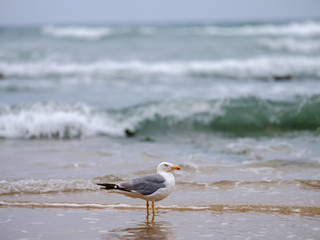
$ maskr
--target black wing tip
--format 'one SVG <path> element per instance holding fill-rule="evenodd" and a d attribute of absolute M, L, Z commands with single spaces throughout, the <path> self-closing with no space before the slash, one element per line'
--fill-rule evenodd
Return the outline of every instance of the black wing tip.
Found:
<path fill-rule="evenodd" d="M 116 189 L 116 184 L 112 183 L 98 183 L 96 184 L 105 188 L 100 188 L 103 189 L 108 189 L 106 190 L 112 189 Z"/>
<path fill-rule="evenodd" d="M 130 190 L 123 188 L 114 183 L 95 183 L 98 185 L 103 187 L 101 189 L 107 190 L 111 190 L 114 189 L 123 191 L 130 192 Z"/>

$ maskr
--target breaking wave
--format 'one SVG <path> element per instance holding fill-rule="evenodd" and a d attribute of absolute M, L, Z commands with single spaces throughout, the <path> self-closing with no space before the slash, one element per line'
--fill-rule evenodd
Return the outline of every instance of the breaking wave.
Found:
<path fill-rule="evenodd" d="M 310 37 L 316 37 L 320 36 L 320 22 L 314 21 L 307 21 L 303 22 L 294 22 L 283 24 L 252 24 L 236 26 L 218 26 L 210 25 L 206 26 L 190 27 L 185 30 L 187 34 L 188 33 L 198 35 L 226 36 L 287 36 Z"/>
<path fill-rule="evenodd" d="M 153 35 L 157 32 L 157 28 L 152 26 L 126 27 L 113 27 L 91 26 L 57 26 L 49 25 L 41 28 L 41 33 L 47 36 L 64 39 L 85 40 L 91 41 L 100 40 L 105 38 L 118 36 L 118 37 L 130 35 Z"/>
<path fill-rule="evenodd" d="M 257 57 L 246 59 L 230 59 L 211 61 L 176 61 L 156 62 L 134 61 L 116 61 L 108 60 L 86 63 L 69 62 L 45 60 L 39 61 L 17 62 L 12 62 L 0 61 L 0 71 L 5 78 L 34 78 L 51 77 L 55 78 L 72 77 L 91 79 L 97 78 L 110 80 L 119 79 L 130 79 L 152 78 L 162 76 L 167 76 L 171 77 L 180 76 L 184 76 L 197 78 L 206 77 L 219 78 L 242 79 L 273 79 L 274 76 L 290 76 L 294 78 L 320 78 L 320 58 L 316 57 Z"/>
<path fill-rule="evenodd" d="M 82 40 L 99 40 L 107 37 L 119 35 L 120 36 L 129 34 L 136 35 L 153 35 L 159 32 L 165 32 L 170 31 L 175 34 L 194 35 L 223 36 L 284 36 L 307 37 L 316 37 L 320 36 L 320 22 L 316 21 L 305 21 L 301 22 L 295 22 L 267 24 L 255 24 L 255 23 L 236 25 L 216 25 L 212 24 L 188 26 L 184 25 L 166 26 L 155 25 L 147 26 L 133 26 L 129 27 L 121 26 L 81 26 L 77 25 L 63 26 L 56 26 L 52 25 L 44 26 L 41 30 L 42 34 L 57 38 L 64 38 Z"/>
<path fill-rule="evenodd" d="M 98 179 L 102 178 L 97 178 L 92 180 L 79 180 L 45 179 L 40 179 L 18 180 L 8 181 L 4 180 L 0 181 L 0 195 L 23 194 L 32 194 L 55 193 L 63 193 L 79 191 L 97 191 L 101 189 L 95 182 L 102 182 Z M 239 188 L 251 186 L 257 188 L 261 188 L 271 186 L 280 186 L 278 187 L 289 186 L 299 187 L 301 188 L 313 190 L 320 190 L 320 180 L 298 180 L 283 180 L 261 181 L 236 181 L 226 180 L 204 183 L 194 182 L 190 182 L 178 181 L 176 184 L 190 187 L 203 188 L 207 188 L 209 187 L 222 189 Z M 111 177 L 107 177 L 107 181 L 114 182 L 115 180 L 119 180 L 118 178 L 110 176 Z"/>
<path fill-rule="evenodd" d="M 113 32 L 110 28 L 104 27 L 85 27 L 73 26 L 61 27 L 51 26 L 47 26 L 42 29 L 43 34 L 59 38 L 69 38 L 73 39 L 90 40 L 97 40 L 105 37 L 110 36 L 114 33 Z"/>
<path fill-rule="evenodd" d="M 72 180 L 50 179 L 46 180 L 42 179 L 36 180 L 27 180 L 5 181 L 0 181 L 0 195 L 15 194 L 21 194 L 19 193 L 30 194 L 50 193 L 59 192 L 65 192 L 97 190 L 100 188 L 91 180 Z"/>
<path fill-rule="evenodd" d="M 92 136 L 101 133 L 112 135 L 121 135 L 121 124 L 117 124 L 116 120 L 116 116 L 110 116 L 108 112 L 97 111 L 84 104 L 78 105 L 60 105 L 53 103 L 37 103 L 37 104 L 14 106 L 10 107 L 5 107 L 0 110 L 0 136 L 4 138 L 77 138 L 85 136 Z"/>
<path fill-rule="evenodd" d="M 81 179 L 68 179 L 70 180 L 62 179 L 38 179 L 18 180 L 14 180 L 8 181 L 4 180 L 0 180 L 0 195 L 21 194 L 19 193 L 28 194 L 56 193 L 66 192 L 85 191 L 93 191 L 100 190 L 100 187 L 95 182 L 115 182 L 123 180 L 115 175 L 107 175 L 102 177 L 97 177 L 93 179 L 87 179 L 89 180 Z"/>
<path fill-rule="evenodd" d="M 260 45 L 267 48 L 272 50 L 283 51 L 291 52 L 296 53 L 312 53 L 319 52 L 320 50 L 320 41 L 315 39 L 311 40 L 307 40 L 294 38 L 281 38 L 277 39 L 273 38 L 263 38 L 265 39 L 261 39 L 258 41 Z"/>
<path fill-rule="evenodd" d="M 318 180 L 282 180 L 278 179 L 280 180 L 260 181 L 239 181 L 225 180 L 208 183 L 186 182 L 178 182 L 178 184 L 187 186 L 192 187 L 201 188 L 205 188 L 210 187 L 222 189 L 239 188 L 247 187 L 249 186 L 258 188 L 256 187 L 281 186 L 293 186 L 302 188 L 307 189 L 311 189 L 316 190 L 320 189 L 320 181 Z"/>
<path fill-rule="evenodd" d="M 85 104 L 62 105 L 51 102 L 47 103 L 22 104 L 11 106 L 4 105 L 0 109 L 0 138 L 7 138 L 80 138 L 100 135 L 119 136 L 125 136 L 126 129 L 139 134 L 156 133 L 173 130 L 205 131 L 209 133 L 218 132 L 240 135 L 265 134 L 277 134 L 299 130 L 317 132 L 320 127 L 320 94 L 308 97 L 299 97 L 290 101 L 267 100 L 254 97 L 246 97 L 231 99 L 209 100 L 195 100 L 152 102 L 118 110 L 104 109 L 96 109 Z"/>

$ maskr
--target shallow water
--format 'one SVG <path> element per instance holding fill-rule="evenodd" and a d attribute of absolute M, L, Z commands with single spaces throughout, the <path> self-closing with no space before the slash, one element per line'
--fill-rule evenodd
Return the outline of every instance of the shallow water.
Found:
<path fill-rule="evenodd" d="M 129 210 L 125 209 L 121 210 L 105 209 L 98 210 L 76 209 L 40 209 L 2 208 L 0 225 L 2 236 L 8 239 L 120 239 L 287 239 L 318 239 L 320 229 L 318 222 L 319 218 L 312 216 L 302 216 L 298 214 L 288 214 L 249 212 L 191 211 L 184 211 L 160 210 L 153 223 L 151 218 L 147 219 L 144 211 L 138 210 Z"/>
<path fill-rule="evenodd" d="M 18 150 L 16 148 L 17 140 L 9 141 L 2 145 L 1 158 L 2 164 L 1 173 L 5 180 L 0 181 L 1 193 L 0 209 L 1 213 L 1 228 L 7 239 L 71 239 L 193 239 L 197 238 L 238 239 L 273 239 L 277 238 L 316 239 L 319 235 L 320 198 L 319 167 L 317 162 L 304 162 L 306 156 L 317 156 L 317 143 L 307 143 L 308 150 L 292 141 L 280 139 L 238 139 L 230 143 L 230 139 L 219 139 L 211 148 L 207 146 L 207 152 L 201 151 L 199 144 L 185 140 L 184 148 L 178 149 L 170 143 L 159 140 L 155 143 L 120 138 L 116 141 L 103 138 L 94 139 L 66 141 L 44 140 L 22 141 Z M 156 203 L 156 215 L 153 223 L 150 215 L 146 220 L 145 201 L 111 193 L 98 189 L 95 182 L 116 181 L 154 172 L 156 163 L 167 160 L 182 166 L 182 171 L 176 173 L 177 188 L 168 198 Z M 256 154 L 260 155 L 265 152 L 264 159 L 257 158 Z M 226 141 L 231 145 L 225 145 Z"/>

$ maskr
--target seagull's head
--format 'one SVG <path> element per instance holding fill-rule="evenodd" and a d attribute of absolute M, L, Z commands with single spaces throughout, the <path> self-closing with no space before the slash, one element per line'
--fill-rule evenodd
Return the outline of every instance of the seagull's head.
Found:
<path fill-rule="evenodd" d="M 164 172 L 171 172 L 173 170 L 178 170 L 182 169 L 178 166 L 175 166 L 172 164 L 168 162 L 163 162 L 159 164 L 157 168 L 157 173 Z"/>

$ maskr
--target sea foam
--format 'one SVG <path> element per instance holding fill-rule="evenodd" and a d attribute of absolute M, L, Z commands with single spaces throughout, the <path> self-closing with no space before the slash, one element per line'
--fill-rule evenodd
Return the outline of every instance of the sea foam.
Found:
<path fill-rule="evenodd" d="M 0 181 L 0 195 L 14 194 L 18 194 L 22 193 L 27 194 L 54 193 L 61 192 L 86 191 L 93 191 L 101 189 L 91 180 L 73 180 L 51 179 L 31 179 L 29 180 L 24 180 L 4 181 Z"/>
<path fill-rule="evenodd" d="M 255 25 L 251 24 L 239 26 L 219 26 L 211 25 L 195 27 L 191 27 L 184 30 L 185 33 L 193 34 L 197 35 L 228 36 L 287 36 L 310 37 L 315 37 L 320 36 L 320 22 L 314 21 L 307 21 L 303 22 L 294 22 L 283 24 L 257 24 Z"/>
<path fill-rule="evenodd" d="M 279 50 L 296 53 L 312 53 L 319 52 L 320 50 L 320 41 L 316 39 L 308 40 L 295 38 L 291 38 L 287 37 L 288 38 L 267 38 L 259 39 L 258 42 L 261 46 L 265 47 L 272 50 Z"/>
<path fill-rule="evenodd" d="M 155 122 L 157 128 L 157 119 L 165 119 L 165 125 L 172 125 L 190 118 L 198 119 L 205 122 L 210 120 L 206 114 L 220 115 L 220 101 L 214 104 L 204 101 L 192 101 L 186 105 L 182 102 L 165 102 L 153 103 L 146 105 L 140 105 L 118 111 L 95 109 L 85 104 L 61 105 L 54 103 L 43 103 L 41 102 L 29 105 L 10 106 L 6 106 L 0 109 L 0 137 L 7 138 L 72 138 L 87 137 L 97 135 L 124 136 L 126 129 L 137 130 L 144 124 L 150 122 Z M 205 115 L 200 115 L 205 112 Z"/>
<path fill-rule="evenodd" d="M 126 130 L 147 134 L 161 132 L 172 129 L 181 130 L 214 132 L 216 131 L 240 135 L 265 134 L 304 130 L 319 131 L 319 123 L 320 95 L 305 97 L 298 97 L 289 101 L 264 99 L 255 97 L 242 97 L 231 99 L 169 101 L 151 102 L 116 110 L 108 109 L 97 109 L 85 104 L 63 104 L 41 102 L 32 104 L 23 104 L 10 106 L 6 105 L 0 108 L 0 137 L 5 138 L 54 138 L 61 139 L 90 137 L 99 135 L 120 136 L 125 136 Z"/>
<path fill-rule="evenodd" d="M 303 215 L 316 216 L 320 215 L 320 207 L 310 206 L 274 205 L 265 205 L 235 204 L 231 205 L 223 204 L 214 204 L 210 205 L 200 205 L 196 206 L 190 205 L 157 205 L 157 209 L 166 210 L 187 212 L 185 211 L 208 211 L 224 213 L 233 213 L 238 212 L 244 214 L 250 212 L 266 213 L 273 214 L 275 213 L 288 215 L 289 214 L 299 214 Z M 108 204 L 86 203 L 53 202 L 18 202 L 0 201 L 0 207 L 9 207 L 42 208 L 55 208 L 98 209 L 115 209 L 140 210 L 145 211 L 145 205 L 119 204 Z M 105 233 L 105 230 L 101 230 L 100 233 Z M 84 218 L 87 220 L 91 218 Z"/>
<path fill-rule="evenodd" d="M 113 34 L 113 32 L 110 28 L 104 27 L 90 27 L 72 26 L 60 27 L 54 26 L 48 25 L 50 26 L 45 26 L 42 30 L 43 33 L 47 35 L 59 38 L 69 38 L 73 39 L 90 40 L 96 40 L 109 36 Z"/>
<path fill-rule="evenodd" d="M 67 105 L 60 105 L 53 103 L 37 103 L 29 105 L 24 105 L 12 107 L 6 107 L 0 110 L 0 136 L 7 138 L 37 138 L 41 137 L 48 138 L 74 138 L 104 134 L 116 136 L 123 134 L 123 129 L 121 128 L 121 124 L 117 124 L 116 118 L 110 118 L 107 113 L 96 111 L 85 104 Z"/>
<path fill-rule="evenodd" d="M 78 78 L 101 79 L 107 79 L 111 80 L 118 79 L 129 79 L 129 80 L 146 77 L 151 78 L 162 76 L 186 76 L 195 78 L 204 77 L 219 78 L 242 79 L 271 79 L 275 76 L 289 75 L 298 78 L 320 78 L 320 58 L 316 57 L 304 57 L 300 56 L 284 57 L 273 57 L 263 56 L 254 58 L 242 59 L 228 59 L 209 61 L 177 61 L 155 62 L 149 62 L 136 60 L 134 61 L 122 61 L 104 60 L 87 63 L 52 61 L 52 60 L 20 62 L 12 62 L 0 61 L 0 70 L 6 78 L 39 78 L 46 77 L 61 78 L 73 76 Z"/>

